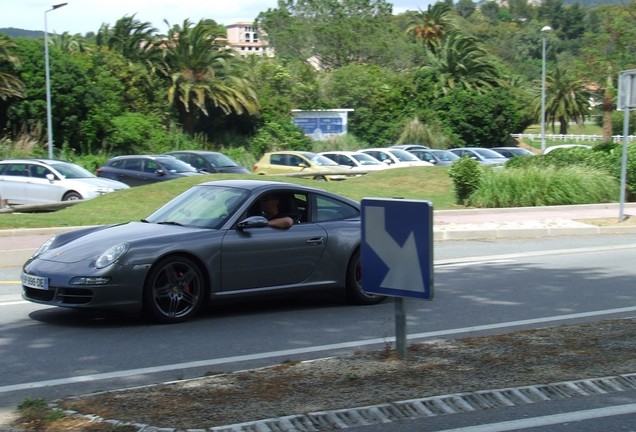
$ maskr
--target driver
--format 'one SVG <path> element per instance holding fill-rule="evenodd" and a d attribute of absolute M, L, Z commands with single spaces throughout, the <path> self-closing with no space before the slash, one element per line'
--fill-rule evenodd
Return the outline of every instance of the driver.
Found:
<path fill-rule="evenodd" d="M 268 219 L 268 225 L 271 227 L 285 229 L 290 227 L 294 224 L 294 219 L 290 215 L 282 213 L 280 209 L 281 197 L 279 194 L 268 194 L 260 200 L 263 216 Z"/>

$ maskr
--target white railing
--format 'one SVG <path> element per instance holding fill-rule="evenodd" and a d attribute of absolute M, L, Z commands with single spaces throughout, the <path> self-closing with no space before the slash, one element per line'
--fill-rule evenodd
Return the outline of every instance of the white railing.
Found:
<path fill-rule="evenodd" d="M 600 141 L 603 139 L 602 135 L 567 134 L 545 134 L 545 140 L 556 141 L 580 142 L 587 141 Z M 532 141 L 541 141 L 541 134 L 511 134 L 512 137 Z M 619 143 L 623 142 L 623 135 L 612 135 L 612 142 Z M 636 140 L 636 135 L 630 135 L 627 137 L 630 142 Z"/>

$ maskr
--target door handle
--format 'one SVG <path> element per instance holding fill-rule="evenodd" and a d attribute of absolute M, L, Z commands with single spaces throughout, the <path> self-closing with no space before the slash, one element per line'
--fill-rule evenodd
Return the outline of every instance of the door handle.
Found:
<path fill-rule="evenodd" d="M 318 245 L 323 244 L 324 240 L 324 237 L 320 236 L 321 237 L 315 237 L 307 239 L 306 242 L 308 244 L 313 244 Z"/>

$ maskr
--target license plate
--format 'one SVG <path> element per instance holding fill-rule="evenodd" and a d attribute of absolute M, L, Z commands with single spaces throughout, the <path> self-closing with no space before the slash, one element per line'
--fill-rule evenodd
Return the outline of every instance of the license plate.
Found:
<path fill-rule="evenodd" d="M 48 285 L 48 278 L 41 277 L 27 274 L 22 274 L 22 284 L 27 287 L 37 289 L 48 290 L 49 286 Z"/>

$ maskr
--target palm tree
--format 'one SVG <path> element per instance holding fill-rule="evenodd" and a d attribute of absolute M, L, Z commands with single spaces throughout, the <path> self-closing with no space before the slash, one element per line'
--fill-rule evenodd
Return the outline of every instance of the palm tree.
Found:
<path fill-rule="evenodd" d="M 437 51 L 428 53 L 426 64 L 419 70 L 433 77 L 437 86 L 436 96 L 444 95 L 455 89 L 463 89 L 481 92 L 501 85 L 500 74 L 495 64 L 488 55 L 487 51 L 479 45 L 474 37 L 463 35 L 457 32 L 448 33 Z"/>
<path fill-rule="evenodd" d="M 196 116 L 199 112 L 207 116 L 209 115 L 208 104 L 220 109 L 226 114 L 235 113 L 240 115 L 244 113 L 257 114 L 259 106 L 254 88 L 241 69 L 240 64 L 233 51 L 226 47 L 217 39 L 209 26 L 202 22 L 194 26 L 186 19 L 181 27 L 175 26 L 170 29 L 163 53 L 166 67 L 165 73 L 170 79 L 171 83 L 168 93 L 169 102 L 175 104 L 184 129 L 188 133 L 194 133 Z"/>
<path fill-rule="evenodd" d="M 590 113 L 590 101 L 591 93 L 588 87 L 588 83 L 572 73 L 566 68 L 562 68 L 557 65 L 546 78 L 546 93 L 547 97 L 545 107 L 546 121 L 551 124 L 553 130 L 557 121 L 559 122 L 559 133 L 563 135 L 567 134 L 568 127 L 568 123 L 572 121 L 579 123 L 583 121 Z M 538 115 L 540 118 L 540 109 L 537 109 Z"/>
<path fill-rule="evenodd" d="M 15 45 L 8 36 L 0 35 L 0 67 L 2 67 L 2 71 L 0 71 L 0 99 L 5 100 L 12 97 L 24 97 L 24 84 L 17 76 L 5 71 L 8 69 L 19 64 L 19 59 L 10 50 L 15 47 Z M 9 68 L 5 67 L 7 64 Z"/>
<path fill-rule="evenodd" d="M 60 51 L 70 55 L 77 53 L 87 52 L 90 51 L 90 46 L 85 43 L 83 38 L 77 38 L 69 33 L 65 32 L 60 35 L 54 35 L 54 37 L 50 39 L 50 45 L 57 47 Z"/>
<path fill-rule="evenodd" d="M 445 35 L 453 29 L 451 17 L 451 6 L 447 3 L 438 2 L 433 5 L 429 5 L 426 12 L 421 10 L 414 14 L 409 26 L 406 30 L 407 34 L 413 34 L 416 40 L 424 45 L 428 50 L 435 51 L 440 45 Z"/>
<path fill-rule="evenodd" d="M 130 61 L 137 62 L 146 62 L 153 63 L 159 58 L 157 46 L 155 43 L 155 34 L 157 30 L 151 26 L 150 22 L 141 22 L 135 19 L 135 15 L 130 16 L 125 16 L 119 19 L 112 28 L 108 24 L 103 24 L 98 32 L 96 39 L 97 46 L 106 47 L 119 53 Z"/>

